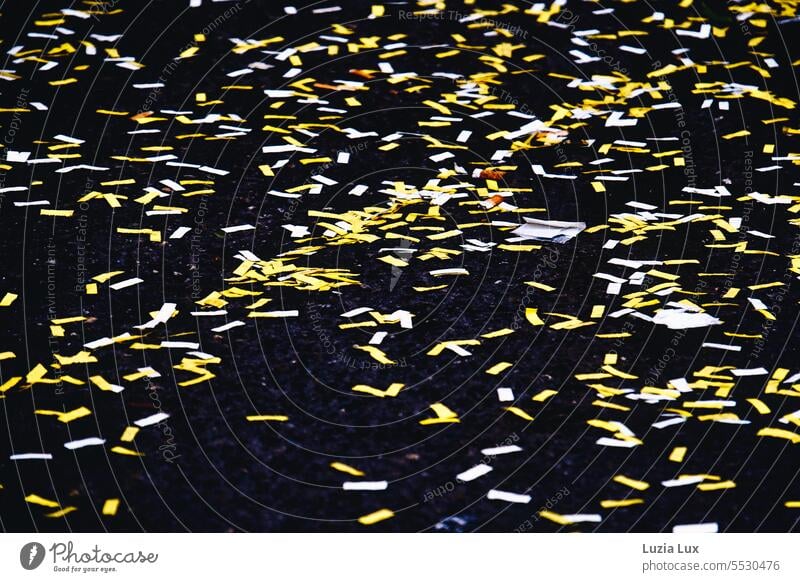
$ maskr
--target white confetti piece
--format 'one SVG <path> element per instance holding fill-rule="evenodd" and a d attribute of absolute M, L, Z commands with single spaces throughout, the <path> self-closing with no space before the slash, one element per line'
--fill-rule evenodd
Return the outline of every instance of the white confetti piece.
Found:
<path fill-rule="evenodd" d="M 64 443 L 64 447 L 70 450 L 80 449 L 89 446 L 97 446 L 105 444 L 106 440 L 101 438 L 95 437 L 89 437 Z"/>
<path fill-rule="evenodd" d="M 52 454 L 44 453 L 25 453 L 21 454 L 16 454 L 9 456 L 10 460 L 49 460 L 53 459 Z"/>
<path fill-rule="evenodd" d="M 142 428 L 154 425 L 159 423 L 167 419 L 170 415 L 166 413 L 160 412 L 147 417 L 142 418 L 134 422 L 135 425 Z"/>
<path fill-rule="evenodd" d="M 673 533 L 686 534 L 709 533 L 719 533 L 719 527 L 717 523 L 697 523 L 695 524 L 689 524 L 675 525 L 672 531 Z"/>
<path fill-rule="evenodd" d="M 491 457 L 501 455 L 509 454 L 522 451 L 522 448 L 516 445 L 507 445 L 503 446 L 493 447 L 482 449 L 481 454 Z"/>
<path fill-rule="evenodd" d="M 388 481 L 360 481 L 358 482 L 344 482 L 342 487 L 344 490 L 357 491 L 379 491 L 386 490 L 388 486 Z"/>
<path fill-rule="evenodd" d="M 531 496 L 526 494 L 520 494 L 509 492 L 492 489 L 487 493 L 487 499 L 492 500 L 503 501 L 511 503 L 517 503 L 526 504 L 531 501 Z"/>
<path fill-rule="evenodd" d="M 246 231 L 251 230 L 255 230 L 255 226 L 247 224 L 241 225 L 225 227 L 221 228 L 222 231 L 229 234 L 233 233 Z"/>
<path fill-rule="evenodd" d="M 138 285 L 144 282 L 144 280 L 138 277 L 134 277 L 109 285 L 110 288 L 114 290 L 120 290 L 129 287 Z"/>
<path fill-rule="evenodd" d="M 457 475 L 456 479 L 460 481 L 467 482 L 472 481 L 492 471 L 492 467 L 488 465 L 484 464 L 479 464 Z"/>

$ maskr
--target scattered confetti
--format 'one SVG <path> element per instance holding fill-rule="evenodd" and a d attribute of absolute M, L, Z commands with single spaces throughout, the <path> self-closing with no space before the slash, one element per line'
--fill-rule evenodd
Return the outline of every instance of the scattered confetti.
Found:
<path fill-rule="evenodd" d="M 5 527 L 14 530 L 304 529 L 406 531 L 431 529 L 573 531 L 642 529 L 691 533 L 796 527 L 794 468 L 800 436 L 800 368 L 794 342 L 800 258 L 799 122 L 794 68 L 783 43 L 798 21 L 797 2 L 666 3 L 655 10 L 639 0 L 620 3 L 416 0 L 406 3 L 325 5 L 191 1 L 154 9 L 114 2 L 4 10 L 6 63 L 0 73 L 0 211 L 4 217 L 0 397 L 7 423 L 0 474 Z"/>

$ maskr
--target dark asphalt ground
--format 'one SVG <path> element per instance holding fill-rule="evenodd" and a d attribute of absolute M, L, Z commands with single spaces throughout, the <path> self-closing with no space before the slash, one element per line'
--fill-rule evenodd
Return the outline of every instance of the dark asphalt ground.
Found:
<path fill-rule="evenodd" d="M 256 91 L 227 93 L 219 112 L 236 112 L 248 121 L 253 133 L 232 141 L 168 140 L 179 157 L 231 171 L 214 182 L 215 195 L 173 200 L 190 209 L 186 216 L 149 218 L 136 203 L 113 209 L 93 202 L 84 213 L 74 200 L 103 180 L 136 177 L 138 186 L 167 176 L 163 169 L 111 160 L 152 141 L 125 133 L 135 127 L 127 117 L 99 116 L 96 108 L 138 112 L 148 94 L 129 85 L 155 80 L 199 32 L 234 3 L 205 3 L 200 9 L 166 1 L 116 3 L 124 12 L 68 22 L 79 33 L 123 34 L 119 52 L 147 65 L 139 72 L 94 61 L 79 83 L 54 89 L 47 74 L 16 66 L 23 78 L 0 88 L 3 107 L 11 107 L 24 87 L 27 100 L 49 103 L 50 112 L 24 114 L 7 148 L 25 150 L 60 133 L 85 139 L 80 162 L 112 167 L 108 172 L 52 174 L 52 167 L 18 166 L 4 174 L 4 187 L 44 179 L 44 196 L 80 213 L 70 219 L 39 217 L 37 208 L 13 208 L 14 194 L 3 195 L 0 291 L 17 289 L 21 298 L 2 312 L 3 348 L 18 357 L 2 363 L 2 380 L 54 359 L 52 353 L 73 354 L 86 341 L 132 329 L 167 301 L 178 303 L 183 327 L 170 323 L 170 334 L 193 330 L 204 351 L 223 358 L 212 381 L 181 389 L 167 372 L 151 384 L 131 383 L 119 395 L 67 384 L 10 390 L 0 402 L 0 529 L 13 531 L 364 531 L 357 518 L 385 506 L 397 514 L 369 531 L 669 531 L 677 523 L 717 522 L 725 532 L 799 531 L 800 515 L 782 504 L 800 497 L 798 446 L 781 439 L 756 438 L 752 427 L 693 421 L 664 430 L 649 429 L 667 406 L 613 400 L 635 408 L 625 419 L 591 405 L 596 398 L 573 374 L 595 370 L 613 347 L 622 365 L 660 386 L 705 365 L 797 369 L 797 282 L 793 276 L 762 350 L 730 354 L 700 349 L 709 329 L 679 332 L 626 318 L 627 339 L 598 341 L 593 327 L 558 333 L 530 328 L 473 349 L 473 358 L 425 355 L 439 340 L 471 337 L 520 322 L 520 307 L 531 299 L 523 282 L 535 278 L 559 290 L 535 297 L 541 312 L 577 313 L 612 300 L 593 273 L 608 269 L 603 234 L 583 235 L 565 244 L 545 243 L 538 253 L 465 253 L 452 262 L 405 271 L 393 285 L 391 267 L 376 261 L 375 246 L 338 246 L 327 259 L 359 273 L 361 285 L 325 293 L 274 287 L 272 309 L 300 309 L 298 319 L 255 320 L 227 334 L 210 331 L 221 321 L 188 316 L 192 301 L 224 286 L 241 248 L 269 258 L 293 247 L 282 224 L 313 224 L 306 211 L 325 208 L 340 213 L 385 201 L 386 195 L 348 196 L 349 184 L 402 180 L 419 185 L 439 173 L 421 141 L 386 155 L 369 138 L 353 149 L 351 163 L 324 170 L 341 184 L 297 203 L 265 194 L 305 182 L 311 169 L 292 160 L 270 184 L 257 168 L 267 161 L 259 148 L 276 139 L 259 130 L 265 110 L 263 91 L 285 81 L 268 69 L 233 82 L 224 75 L 248 60 L 229 54 L 230 38 L 285 37 L 279 47 L 316 37 L 334 22 L 355 25 L 360 36 L 408 33 L 414 45 L 443 44 L 466 27 L 455 20 L 366 19 L 368 4 L 341 0 L 344 12 L 286 17 L 279 3 L 252 0 L 212 30 L 198 55 L 179 64 L 149 108 L 203 111 L 194 104 L 197 91 L 215 95 L 222 84 L 249 83 Z M 541 181 L 529 170 L 531 162 L 549 169 L 565 159 L 587 163 L 602 156 L 578 141 L 683 136 L 673 109 L 650 113 L 634 130 L 592 124 L 575 130 L 561 148 L 528 149 L 513 159 L 521 169 L 505 176 L 506 187 L 535 188 L 518 205 L 547 208 L 546 218 L 601 224 L 632 200 L 658 205 L 681 196 L 689 178 L 681 168 L 638 174 L 631 181 L 596 194 L 587 179 Z M 759 121 L 785 114 L 796 123 L 796 111 L 777 111 L 766 100 L 733 100 L 730 115 L 700 109 L 693 73 L 667 78 L 684 109 L 696 187 L 712 187 L 727 178 L 738 196 L 750 179 L 753 192 L 793 194 L 797 172 L 789 162 L 781 172 L 752 173 L 745 160 L 755 149 L 755 165 L 768 165 L 761 144 L 776 143 L 785 156 L 797 139 Z M 769 246 L 782 256 L 750 255 L 703 247 L 711 241 L 702 222 L 650 237 L 631 252 L 638 259 L 700 258 L 704 272 L 732 272 L 733 287 L 783 279 L 797 233 L 784 206 L 755 204 L 749 212 L 748 227 L 775 235 Z M 530 33 L 512 40 L 549 55 L 530 74 L 505 76 L 501 89 L 542 119 L 550 115 L 549 105 L 577 98 L 547 71 L 589 76 L 609 70 L 603 62 L 578 67 L 571 60 L 569 38 L 558 27 L 530 27 L 531 17 L 511 13 L 497 18 Z M 431 117 L 419 95 L 382 85 L 358 95 L 364 106 L 342 124 L 387 135 Z M 384 347 L 400 364 L 383 368 L 351 345 L 366 343 L 374 330 L 337 330 L 342 312 L 365 305 L 385 314 L 403 308 L 415 313 L 414 330 L 395 329 Z M 695 3 L 693 10 L 730 31 L 726 37 L 700 42 L 684 39 L 694 61 L 750 59 L 744 34 L 721 3 Z M 100 363 L 70 372 L 81 379 L 97 373 L 111 379 L 145 365 L 166 372 L 181 358 L 170 350 L 131 350 L 106 348 Z M 800 57 L 794 36 L 800 24 L 770 24 L 761 51 L 778 54 L 781 66 L 767 82 L 773 94 L 798 98 L 791 61 Z M 60 443 L 98 434 L 112 441 L 134 419 L 163 410 L 172 414 L 166 424 L 140 431 L 135 443 L 143 458 L 111 454 L 106 446 L 66 452 Z M 2 2 L 2 49 L 32 42 L 23 36 L 43 14 L 66 6 L 50 0 L 36 3 Z M 656 60 L 672 63 L 673 33 L 648 27 L 647 57 L 618 51 L 614 40 L 603 44 L 633 79 L 644 79 Z M 399 71 L 474 73 L 485 70 L 472 53 L 438 61 L 420 49 L 403 58 Z M 531 424 L 501 412 L 494 391 L 508 385 L 525 401 L 545 387 L 560 391 L 558 397 L 536 409 Z M 83 264 L 89 275 L 118 269 L 146 280 L 139 286 L 89 297 L 76 290 Z M 647 443 L 633 449 L 599 448 L 587 418 L 620 419 Z M 628 494 L 609 480 L 618 472 L 653 483 L 643 505 L 600 511 L 598 501 Z M 658 486 L 677 472 L 717 474 L 737 482 L 735 489 L 711 492 Z M 493 458 L 490 476 L 466 484 L 454 476 L 482 459 L 480 449 L 509 442 L 522 446 L 523 453 Z M 358 467 L 371 479 L 390 481 L 384 492 L 342 492 L 343 475 L 328 467 L 336 460 Z M 331 62 L 307 74 L 326 82 L 352 77 L 349 70 L 376 68 L 374 52 Z M 183 239 L 159 244 L 115 233 L 117 226 L 153 227 L 168 233 L 182 223 L 196 229 Z M 411 287 L 431 284 L 427 269 L 462 265 L 470 271 L 443 292 L 419 294 Z M 603 522 L 562 526 L 535 515 L 549 501 L 558 514 L 603 513 Z M 32 414 L 35 409 L 70 410 L 83 404 L 94 410 L 91 420 L 63 424 Z M 617 4 L 616 29 L 637 28 L 652 10 L 643 4 Z M 79 509 L 56 520 L 22 499 L 33 492 Z M 420 426 L 432 402 L 443 402 L 461 414 L 462 423 Z M 356 383 L 385 388 L 393 381 L 407 384 L 399 398 L 378 400 L 349 391 Z M 92 317 L 53 343 L 47 329 L 52 315 Z M 336 151 L 360 144 L 328 130 L 313 141 L 322 152 Z M 569 2 L 580 28 L 600 27 L 593 4 Z M 722 319 L 742 322 L 741 333 L 756 333 L 764 320 L 730 307 Z M 489 487 L 531 495 L 529 505 L 486 501 Z M 500 145 L 477 137 L 470 141 L 469 159 L 487 160 Z M 11 453 L 53 450 L 52 461 L 9 462 Z M 517 363 L 502 381 L 482 372 L 500 359 Z M 723 69 L 711 78 L 744 82 L 760 82 L 755 74 Z M 677 444 L 690 447 L 683 467 L 673 467 L 664 459 Z M 288 414 L 286 423 L 247 423 L 246 414 Z M 467 119 L 461 127 L 479 136 L 493 131 L 489 121 Z M 468 220 L 464 210 L 444 206 L 448 227 Z M 123 500 L 114 518 L 99 514 L 104 498 Z M 257 230 L 222 236 L 221 226 L 257 223 Z M 684 289 L 696 288 L 702 279 L 691 269 L 681 272 Z M 788 397 L 774 407 L 775 419 L 798 408 Z M 718 139 L 745 126 L 753 133 L 745 140 Z M 640 159 L 618 155 L 620 163 L 642 168 Z M 208 178 L 201 172 L 183 169 L 180 178 Z M 0 129 L 7 137 L 12 118 L 4 112 Z M 438 92 L 454 81 L 437 77 Z M 168 135 L 194 131 L 178 125 Z"/>

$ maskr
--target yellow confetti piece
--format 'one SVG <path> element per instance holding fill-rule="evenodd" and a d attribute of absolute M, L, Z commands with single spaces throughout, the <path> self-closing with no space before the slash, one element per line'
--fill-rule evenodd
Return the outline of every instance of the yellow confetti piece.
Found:
<path fill-rule="evenodd" d="M 743 137 L 751 135 L 749 131 L 747 130 L 741 130 L 739 131 L 723 135 L 722 138 L 728 140 L 739 137 Z"/>
<path fill-rule="evenodd" d="M 113 271 L 109 272 L 103 273 L 92 277 L 92 280 L 96 281 L 99 283 L 104 283 L 116 276 L 124 273 L 124 271 Z"/>
<path fill-rule="evenodd" d="M 80 407 L 68 412 L 62 412 L 58 414 L 58 421 L 64 423 L 68 423 L 78 419 L 83 418 L 92 414 L 90 409 L 84 406 Z"/>
<path fill-rule="evenodd" d="M 544 325 L 545 322 L 538 316 L 538 308 L 526 308 L 525 313 L 526 319 L 531 325 L 538 326 Z"/>
<path fill-rule="evenodd" d="M 360 517 L 358 520 L 362 525 L 372 525 L 377 523 L 394 517 L 394 512 L 388 509 L 384 508 L 374 512 Z"/>
<path fill-rule="evenodd" d="M 626 373 L 622 371 L 617 369 L 611 365 L 604 365 L 601 369 L 610 374 L 619 378 L 631 380 L 634 380 L 638 378 L 638 376 Z"/>
<path fill-rule="evenodd" d="M 445 51 L 435 54 L 436 58 L 440 58 L 441 59 L 446 58 L 460 54 L 461 51 L 460 51 L 456 49 L 452 49 L 454 50 Z"/>
<path fill-rule="evenodd" d="M 44 506 L 44 507 L 53 508 L 60 507 L 60 504 L 57 502 L 40 496 L 36 494 L 31 494 L 23 498 L 27 503 Z"/>
<path fill-rule="evenodd" d="M 603 305 L 594 305 L 591 312 L 590 317 L 594 319 L 602 317 L 605 311 L 605 306 Z"/>
<path fill-rule="evenodd" d="M 505 328 L 498 330 L 481 335 L 481 337 L 488 339 L 494 339 L 492 338 L 500 337 L 514 333 L 514 330 L 509 328 Z"/>
<path fill-rule="evenodd" d="M 68 506 L 53 512 L 45 514 L 46 517 L 51 518 L 59 518 L 64 516 L 72 512 L 77 510 L 77 507 L 73 506 Z"/>
<path fill-rule="evenodd" d="M 473 346 L 480 345 L 480 340 L 450 340 L 448 341 L 440 342 L 427 352 L 427 355 L 432 356 L 439 356 L 445 349 L 463 346 Z"/>
<path fill-rule="evenodd" d="M 320 157 L 318 158 L 304 158 L 300 159 L 301 165 L 306 165 L 322 163 L 329 163 L 333 161 L 331 157 Z"/>
<path fill-rule="evenodd" d="M 532 400 L 538 402 L 543 402 L 549 399 L 558 393 L 556 390 L 546 389 L 541 391 L 532 397 Z"/>
<path fill-rule="evenodd" d="M 102 515 L 112 516 L 116 515 L 120 504 L 120 500 L 116 498 L 109 498 L 111 499 L 106 499 L 103 505 L 102 510 Z"/>
<path fill-rule="evenodd" d="M 640 498 L 629 498 L 631 499 L 609 500 L 602 500 L 600 503 L 601 507 L 606 509 L 627 507 L 637 505 L 644 504 L 644 500 Z"/>
<path fill-rule="evenodd" d="M 360 477 L 365 476 L 364 472 L 347 464 L 336 461 L 337 462 L 331 462 L 330 467 L 336 470 L 353 476 Z"/>
<path fill-rule="evenodd" d="M 0 307 L 8 307 L 17 299 L 18 295 L 10 292 L 7 292 L 0 301 Z"/>
<path fill-rule="evenodd" d="M 788 440 L 794 444 L 800 443 L 800 435 L 787 430 L 768 427 L 760 429 L 757 433 L 757 436 L 764 436 L 784 439 Z"/>
<path fill-rule="evenodd" d="M 28 384 L 44 383 L 47 384 L 54 384 L 60 382 L 56 379 L 48 379 L 44 377 L 47 373 L 47 369 L 41 364 L 37 364 L 36 366 L 29 371 L 26 377 L 25 382 Z"/>
<path fill-rule="evenodd" d="M 126 234 L 147 235 L 151 242 L 161 242 L 161 232 L 152 229 L 146 228 L 137 229 L 118 227 L 117 232 L 121 234 Z"/>
<path fill-rule="evenodd" d="M 531 421 L 535 419 L 523 410 L 517 407 L 511 406 L 504 409 L 525 420 Z"/>
<path fill-rule="evenodd" d="M 100 390 L 107 391 L 118 391 L 118 389 L 113 385 L 101 376 L 97 375 L 89 378 L 92 383 L 97 386 Z"/>
<path fill-rule="evenodd" d="M 460 421 L 457 414 L 442 403 L 435 403 L 430 405 L 430 409 L 437 415 L 436 418 L 429 418 L 419 421 L 419 424 L 424 425 L 428 425 L 444 423 L 459 423 Z"/>
<path fill-rule="evenodd" d="M 388 255 L 386 256 L 382 256 L 377 259 L 388 264 L 395 267 L 406 267 L 410 264 L 408 262 L 392 255 Z"/>
<path fill-rule="evenodd" d="M 135 456 L 142 457 L 146 455 L 137 451 L 120 446 L 115 446 L 111 448 L 111 452 L 122 455 L 129 456 Z"/>
<path fill-rule="evenodd" d="M 289 417 L 284 415 L 250 415 L 246 417 L 246 421 L 255 422 L 273 422 L 271 421 L 280 422 L 285 422 L 289 420 Z"/>
<path fill-rule="evenodd" d="M 199 51 L 199 47 L 195 46 L 186 49 L 180 53 L 178 58 L 189 58 L 193 56 Z"/>
<path fill-rule="evenodd" d="M 636 490 L 642 491 L 647 490 L 650 486 L 650 484 L 644 481 L 633 479 L 624 475 L 616 475 L 613 479 L 613 481 Z"/>
<path fill-rule="evenodd" d="M 358 322 L 343 324 L 339 324 L 339 329 L 352 329 L 368 327 L 377 327 L 377 323 L 373 321 L 367 321 L 363 322 Z"/>
<path fill-rule="evenodd" d="M 100 182 L 101 186 L 108 186 L 129 185 L 136 184 L 136 180 L 132 179 L 122 179 L 118 180 L 104 181 Z"/>
<path fill-rule="evenodd" d="M 685 456 L 687 451 L 687 447 L 674 447 L 672 451 L 669 456 L 669 461 L 679 463 L 683 462 Z"/>
<path fill-rule="evenodd" d="M 583 373 L 581 374 L 576 374 L 575 377 L 578 381 L 597 380 L 607 379 L 612 377 L 612 375 L 607 373 Z"/>
<path fill-rule="evenodd" d="M 125 442 L 132 442 L 140 430 L 138 427 L 127 426 L 120 437 L 120 441 Z"/>
<path fill-rule="evenodd" d="M 747 401 L 762 415 L 771 413 L 771 410 L 765 403 L 758 399 L 754 398 L 748 398 Z"/>
<path fill-rule="evenodd" d="M 421 293 L 439 290 L 449 287 L 445 284 L 441 285 L 426 287 L 413 287 L 413 289 L 417 292 L 421 292 Z"/>
<path fill-rule="evenodd" d="M 396 397 L 405 385 L 401 383 L 393 383 L 385 390 L 378 389 L 365 385 L 357 385 L 352 388 L 352 391 L 368 394 L 382 398 L 387 397 Z"/>
<path fill-rule="evenodd" d="M 0 393 L 3 393 L 7 391 L 12 388 L 22 380 L 22 377 L 11 377 L 2 384 L 0 384 Z"/>
<path fill-rule="evenodd" d="M 735 421 L 742 420 L 734 413 L 722 413 L 718 414 L 703 415 L 699 416 L 696 418 L 701 421 L 718 421 L 722 422 L 731 421 Z"/>
<path fill-rule="evenodd" d="M 728 480 L 729 481 L 722 481 L 714 483 L 702 483 L 698 484 L 697 489 L 703 491 L 713 491 L 725 489 L 735 488 L 736 484 L 732 481 Z"/>
<path fill-rule="evenodd" d="M 538 515 L 543 518 L 558 524 L 561 525 L 568 525 L 574 523 L 564 516 L 560 514 L 547 510 L 539 511 Z"/>
<path fill-rule="evenodd" d="M 592 402 L 592 405 L 599 407 L 607 408 L 627 412 L 631 410 L 630 407 L 625 406 L 613 403 L 600 400 L 596 400 Z"/>
<path fill-rule="evenodd" d="M 775 281 L 777 282 L 772 282 L 760 284 L 756 284 L 748 286 L 748 289 L 753 290 L 760 290 L 777 287 L 784 286 L 786 283 Z"/>
<path fill-rule="evenodd" d="M 513 252 L 529 252 L 534 250 L 538 250 L 542 248 L 540 245 L 511 244 L 499 244 L 497 247 L 498 249 Z"/>
<path fill-rule="evenodd" d="M 552 286 L 542 283 L 534 281 L 526 281 L 525 284 L 545 291 L 547 292 L 551 292 L 556 290 L 556 288 Z"/>
<path fill-rule="evenodd" d="M 380 363 L 386 365 L 393 365 L 398 363 L 388 358 L 384 352 L 378 348 L 374 346 L 370 346 L 354 345 L 354 348 L 363 351 L 367 353 L 374 359 Z"/>
<path fill-rule="evenodd" d="M 509 362 L 499 362 L 488 369 L 484 372 L 490 375 L 497 375 L 501 373 L 507 369 L 513 366 L 513 363 Z"/>

